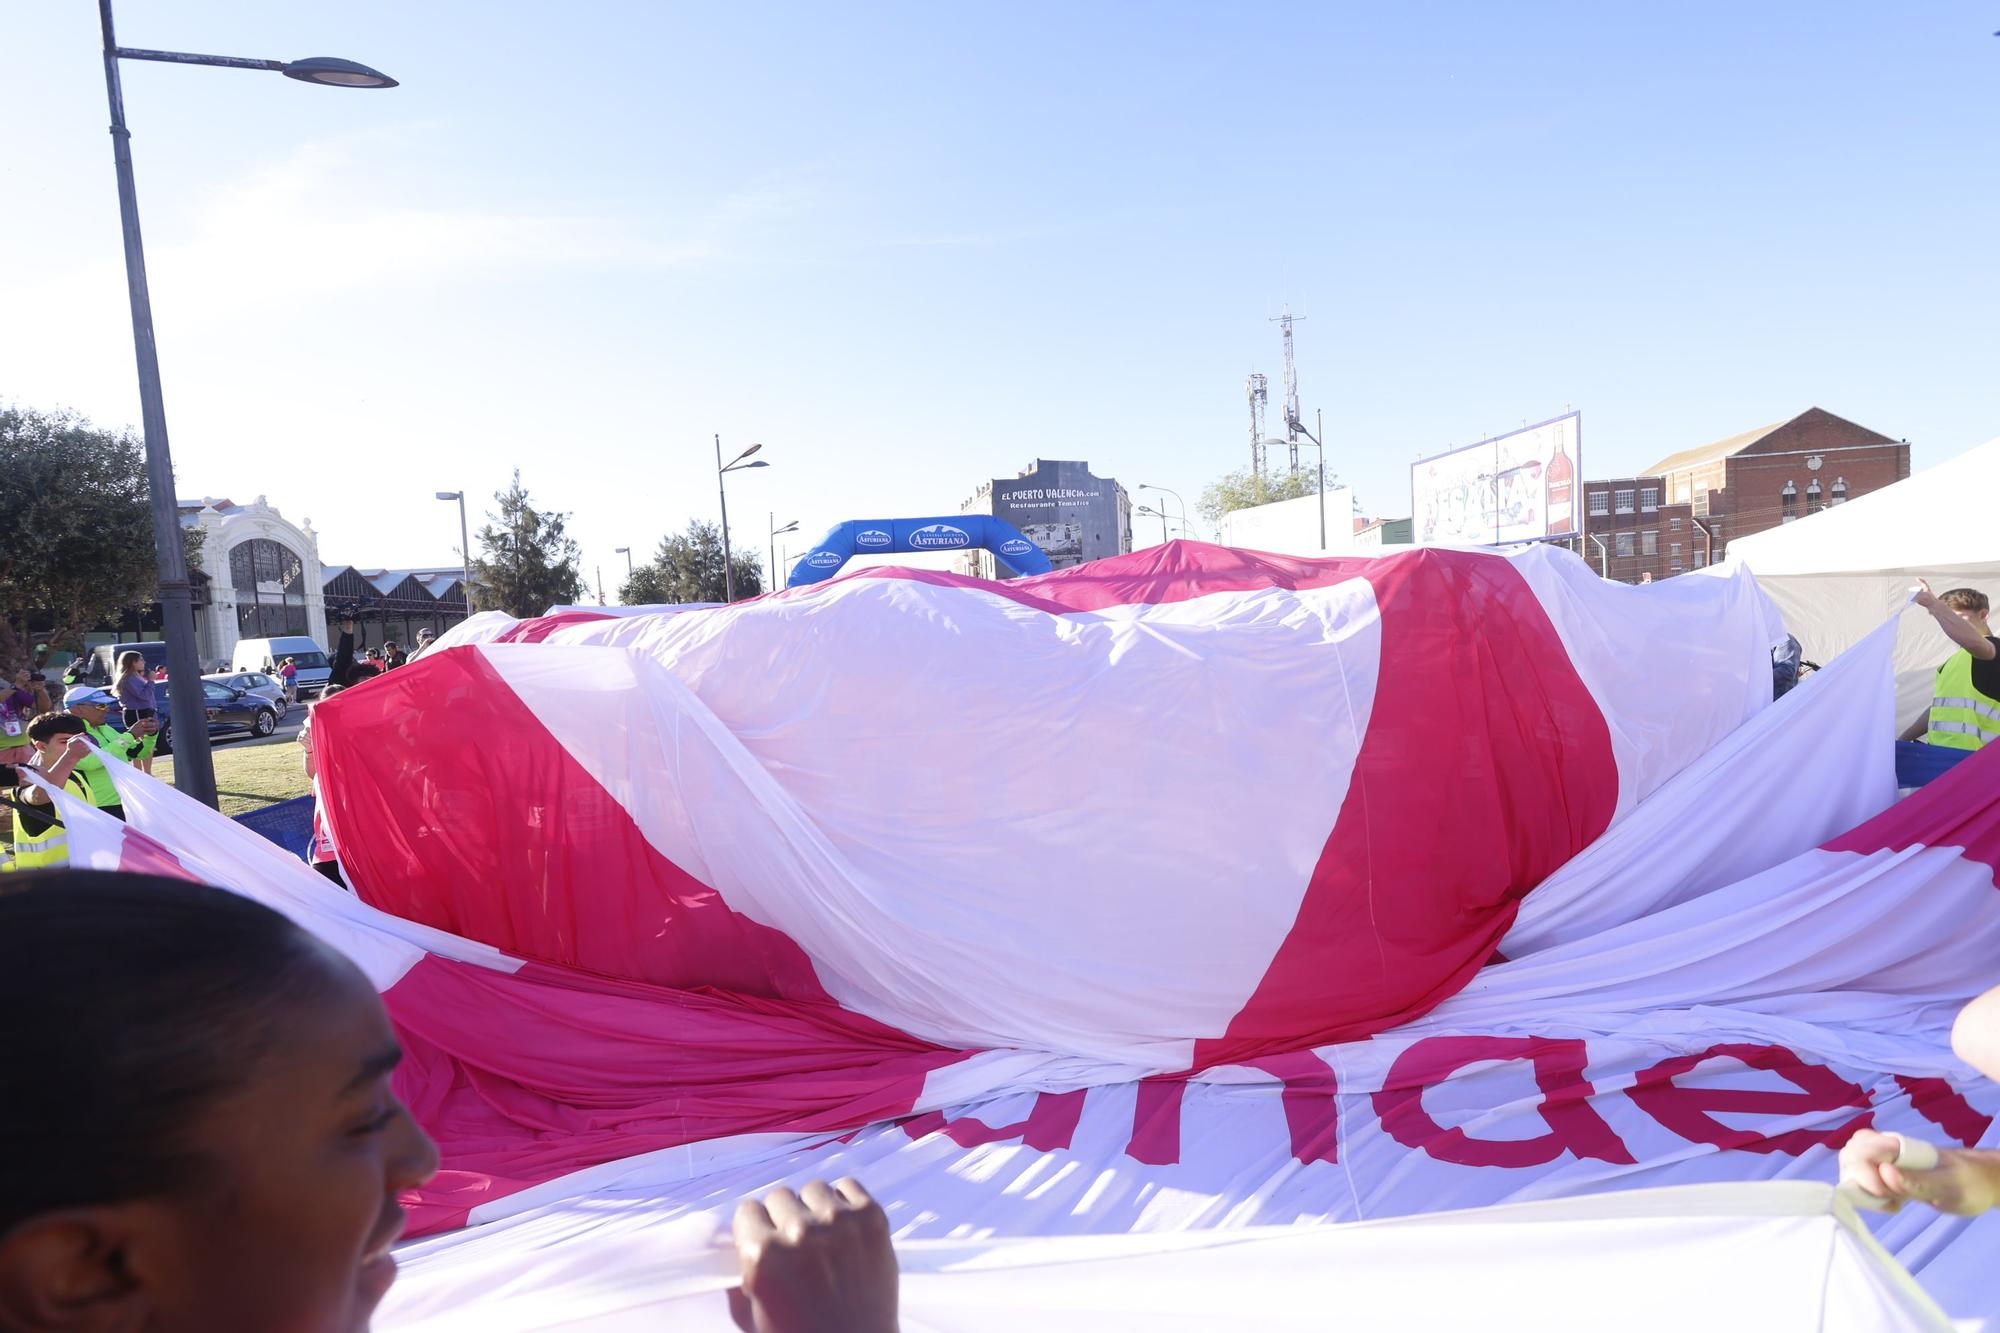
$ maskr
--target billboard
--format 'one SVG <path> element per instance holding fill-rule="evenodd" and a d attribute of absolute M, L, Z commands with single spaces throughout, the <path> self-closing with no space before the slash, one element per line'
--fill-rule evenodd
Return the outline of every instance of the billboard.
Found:
<path fill-rule="evenodd" d="M 1411 486 L 1414 539 L 1418 544 L 1489 545 L 1575 535 L 1581 529 L 1580 411 L 1418 461 L 1412 466 Z"/>
<path fill-rule="evenodd" d="M 1035 469 L 1017 478 L 993 480 L 990 492 L 992 515 L 1010 523 L 1045 552 L 1055 569 L 1124 553 L 1126 543 L 1118 501 L 1119 489 L 1115 480 L 1093 476 L 1083 461 L 1037 460 Z"/>

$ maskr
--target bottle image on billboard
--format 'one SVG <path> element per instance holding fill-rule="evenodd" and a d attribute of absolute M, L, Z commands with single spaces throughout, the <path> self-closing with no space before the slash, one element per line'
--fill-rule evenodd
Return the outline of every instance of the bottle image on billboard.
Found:
<path fill-rule="evenodd" d="M 1574 531 L 1574 465 L 1565 450 L 1563 426 L 1558 425 L 1554 453 L 1545 474 L 1546 491 L 1545 508 L 1547 535 L 1567 534 Z"/>

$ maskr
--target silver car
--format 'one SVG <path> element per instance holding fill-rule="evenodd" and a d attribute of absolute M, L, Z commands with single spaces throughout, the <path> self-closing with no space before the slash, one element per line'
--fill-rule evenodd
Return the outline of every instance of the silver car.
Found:
<path fill-rule="evenodd" d="M 289 706 L 283 681 L 269 674 L 255 671 L 217 673 L 204 675 L 204 680 L 230 689 L 261 697 L 273 704 L 277 717 L 281 720 L 286 716 Z"/>

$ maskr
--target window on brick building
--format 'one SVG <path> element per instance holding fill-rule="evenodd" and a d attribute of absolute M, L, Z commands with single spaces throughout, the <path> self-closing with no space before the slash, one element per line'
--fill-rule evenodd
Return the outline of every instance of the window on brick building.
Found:
<path fill-rule="evenodd" d="M 1669 552 L 1670 558 L 1676 561 L 1680 559 L 1682 552 L 1682 544 L 1677 542 L 1669 543 Z"/>
<path fill-rule="evenodd" d="M 1682 531 L 1682 518 L 1678 516 L 1670 517 L 1670 530 L 1676 532 Z"/>
<path fill-rule="evenodd" d="M 1781 523 L 1789 523 L 1797 519 L 1797 493 L 1794 483 L 1788 479 L 1781 494 Z"/>
<path fill-rule="evenodd" d="M 1838 505 L 1844 503 L 1847 498 L 1847 486 L 1843 477 L 1837 477 L 1831 491 L 1831 505 Z"/>
<path fill-rule="evenodd" d="M 1595 516 L 1603 516 L 1609 514 L 1608 493 L 1602 490 L 1597 490 L 1589 493 L 1588 500 L 1588 514 Z"/>
<path fill-rule="evenodd" d="M 1698 569 L 1704 567 L 1705 561 L 1705 555 L 1698 549 L 1691 553 L 1691 558 L 1692 566 Z"/>
<path fill-rule="evenodd" d="M 1641 553 L 1648 556 L 1658 555 L 1658 535 L 1657 530 L 1644 530 L 1641 536 Z"/>
<path fill-rule="evenodd" d="M 1630 532 L 1620 532 L 1615 535 L 1615 554 L 1620 557 L 1630 557 L 1634 555 L 1634 534 Z"/>
<path fill-rule="evenodd" d="M 1641 488 L 1640 495 L 1641 509 L 1646 512 L 1652 512 L 1657 511 L 1659 504 L 1659 491 L 1657 487 Z"/>
<path fill-rule="evenodd" d="M 1823 506 L 1822 501 L 1822 491 L 1819 481 L 1816 476 L 1809 483 L 1806 493 L 1806 514 L 1817 513 Z"/>
<path fill-rule="evenodd" d="M 1706 489 L 1700 489 L 1695 492 L 1692 502 L 1692 513 L 1697 516 L 1707 516 L 1709 512 L 1709 497 Z"/>
<path fill-rule="evenodd" d="M 1618 489 L 1615 493 L 1615 511 L 1620 514 L 1629 514 L 1634 512 L 1634 489 Z"/>

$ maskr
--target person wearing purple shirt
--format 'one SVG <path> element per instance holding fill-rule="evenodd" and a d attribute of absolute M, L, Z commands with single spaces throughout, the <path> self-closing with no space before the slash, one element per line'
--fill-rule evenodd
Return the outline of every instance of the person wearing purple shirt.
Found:
<path fill-rule="evenodd" d="M 128 730 L 141 720 L 157 717 L 155 684 L 147 677 L 145 658 L 137 651 L 129 651 L 120 656 L 115 686 L 115 692 L 121 705 L 125 725 Z M 144 771 L 151 773 L 151 755 L 133 761 Z"/>

